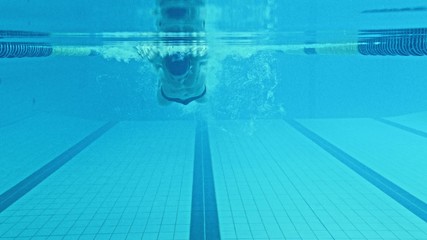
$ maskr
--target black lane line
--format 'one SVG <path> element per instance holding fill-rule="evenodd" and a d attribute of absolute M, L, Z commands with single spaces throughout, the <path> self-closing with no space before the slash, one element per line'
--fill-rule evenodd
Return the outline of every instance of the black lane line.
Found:
<path fill-rule="evenodd" d="M 375 119 L 375 120 L 388 125 L 395 127 L 400 129 L 411 133 L 422 137 L 427 138 L 427 133 L 410 127 L 385 119 L 379 118 Z"/>
<path fill-rule="evenodd" d="M 218 216 L 216 199 L 212 164 L 209 140 L 208 128 L 205 121 L 199 121 L 196 127 L 194 165 L 193 172 L 192 208 L 191 213 L 190 238 L 192 240 L 197 240 L 210 239 L 215 240 L 220 239 L 219 223 Z"/>
<path fill-rule="evenodd" d="M 84 138 L 79 142 L 55 158 L 14 186 L 0 195 L 0 213 L 6 209 L 11 205 L 30 191 L 61 167 L 69 161 L 87 147 L 99 138 L 110 129 L 118 123 L 116 122 L 108 122 Z"/>
<path fill-rule="evenodd" d="M 294 120 L 288 119 L 285 121 L 305 136 L 311 140 L 348 167 L 382 191 L 417 216 L 426 222 L 427 222 L 427 204 L 413 195 L 392 182 L 373 170 L 363 164 L 323 138 Z"/>

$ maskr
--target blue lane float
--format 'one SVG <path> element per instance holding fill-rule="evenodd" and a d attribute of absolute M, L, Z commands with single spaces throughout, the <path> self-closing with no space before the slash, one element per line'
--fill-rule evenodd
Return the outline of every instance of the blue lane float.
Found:
<path fill-rule="evenodd" d="M 380 56 L 423 56 L 427 55 L 427 28 L 416 28 L 414 29 L 403 29 L 381 30 L 364 30 L 359 33 L 358 52 L 363 55 Z M 373 35 L 376 37 L 369 37 Z"/>
<path fill-rule="evenodd" d="M 329 43 L 316 43 L 312 42 L 295 46 L 281 45 L 277 46 L 277 50 L 287 54 L 320 55 L 352 55 L 375 56 L 427 56 L 427 28 L 410 28 L 408 29 L 382 29 L 362 30 L 358 31 L 357 36 L 353 41 Z M 99 54 L 96 49 L 86 46 L 53 46 L 47 43 L 19 42 L 0 42 L 0 58 L 46 57 L 51 56 L 98 56 Z M 19 35 L 20 33 L 0 31 L 0 38 L 11 35 Z M 183 41 L 182 37 L 168 38 L 168 41 L 175 42 Z"/>
<path fill-rule="evenodd" d="M 31 43 L 9 42 L 0 42 L 0 58 L 13 58 L 36 57 L 46 57 L 52 55 L 53 51 L 53 47 L 48 44 L 44 43 Z"/>

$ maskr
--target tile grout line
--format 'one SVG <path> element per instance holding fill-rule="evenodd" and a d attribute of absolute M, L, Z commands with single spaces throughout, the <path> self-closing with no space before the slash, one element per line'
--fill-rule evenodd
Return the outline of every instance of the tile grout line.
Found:
<path fill-rule="evenodd" d="M 199 121 L 196 127 L 193 178 L 192 203 L 190 233 L 190 239 L 194 240 L 211 239 L 220 239 L 219 223 L 215 191 L 211 154 L 210 149 L 208 127 L 206 121 Z"/>
<path fill-rule="evenodd" d="M 365 165 L 345 152 L 296 121 L 297 120 L 287 119 L 285 121 L 296 130 L 319 146 L 334 157 L 336 159 L 348 167 L 359 175 L 382 191 L 425 222 L 427 222 L 427 204 L 402 188 Z"/>
<path fill-rule="evenodd" d="M 0 213 L 7 209 L 10 206 L 30 191 L 73 158 L 98 139 L 109 130 L 115 126 L 118 122 L 112 121 L 105 124 L 68 149 L 49 162 L 27 177 L 0 195 Z"/>

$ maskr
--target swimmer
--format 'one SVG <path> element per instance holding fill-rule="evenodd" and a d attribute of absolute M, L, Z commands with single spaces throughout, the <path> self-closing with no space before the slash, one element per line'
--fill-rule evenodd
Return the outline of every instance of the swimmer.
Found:
<path fill-rule="evenodd" d="M 158 52 L 152 54 L 149 58 L 157 71 L 159 76 L 158 89 L 158 100 L 161 105 L 165 105 L 174 102 L 181 104 L 186 105 L 193 101 L 202 102 L 206 102 L 206 71 L 207 55 L 205 50 L 199 50 L 206 46 L 197 45 L 205 39 L 195 37 L 197 41 L 189 42 L 189 37 L 197 36 L 205 31 L 205 24 L 202 12 L 204 5 L 204 0 L 156 0 L 157 8 L 157 26 L 158 32 L 172 37 L 162 39 L 165 43 L 160 47 Z M 161 50 L 165 53 L 160 54 Z"/>

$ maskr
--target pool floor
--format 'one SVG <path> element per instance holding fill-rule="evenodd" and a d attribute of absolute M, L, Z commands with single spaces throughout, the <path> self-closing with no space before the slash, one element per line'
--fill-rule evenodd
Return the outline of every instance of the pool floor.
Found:
<path fill-rule="evenodd" d="M 244 121 L 140 121 L 98 122 L 69 117 L 40 114 L 0 127 L 0 239 L 388 239 L 427 239 L 427 112 L 386 119 L 287 119 Z"/>

